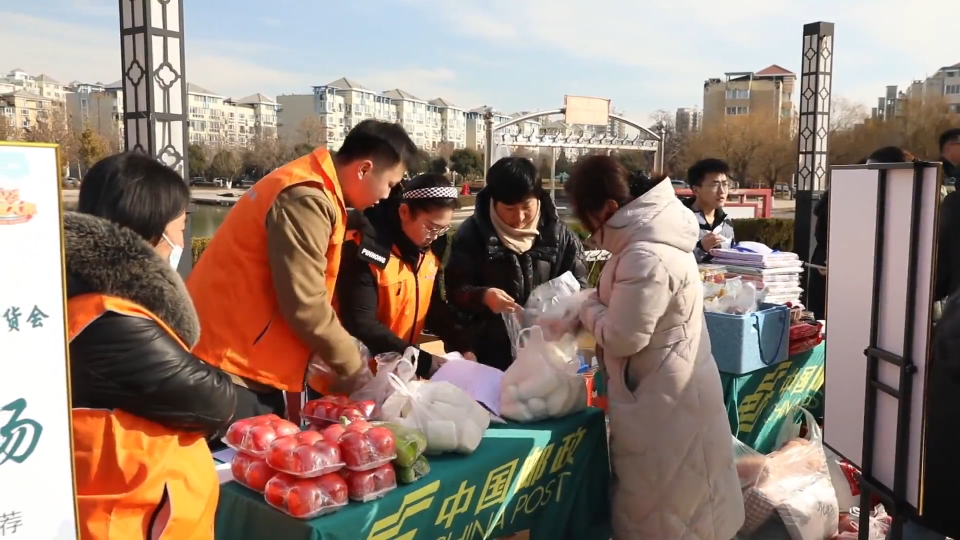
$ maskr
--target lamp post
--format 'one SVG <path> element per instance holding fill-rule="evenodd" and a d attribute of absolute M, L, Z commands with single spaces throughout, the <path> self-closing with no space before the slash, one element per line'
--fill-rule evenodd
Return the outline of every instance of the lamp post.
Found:
<path fill-rule="evenodd" d="M 123 119 L 125 150 L 142 152 L 159 160 L 174 169 L 185 179 L 188 174 L 188 118 L 183 21 L 183 0 L 119 0 L 123 100 L 124 104 Z M 177 270 L 185 277 L 192 267 L 192 257 L 183 257 Z M 191 226 L 188 218 L 185 234 L 186 250 L 191 246 Z"/>
<path fill-rule="evenodd" d="M 832 64 L 834 45 L 834 23 L 817 22 L 804 25 L 803 40 L 798 141 L 799 158 L 798 163 L 794 234 L 794 250 L 804 262 L 810 262 L 814 245 L 814 204 L 828 184 L 828 160 L 829 126 L 832 80 Z M 803 289 L 809 288 L 809 269 L 804 275 Z"/>

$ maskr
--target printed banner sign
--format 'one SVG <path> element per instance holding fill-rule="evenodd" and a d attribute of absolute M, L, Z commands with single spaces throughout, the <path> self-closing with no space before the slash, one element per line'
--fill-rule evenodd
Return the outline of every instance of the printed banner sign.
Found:
<path fill-rule="evenodd" d="M 74 540 L 77 536 L 72 457 L 65 309 L 65 289 L 63 269 L 62 220 L 58 146 L 0 142 L 0 250 L 3 254 L 0 269 L 0 487 L 0 538 Z"/>

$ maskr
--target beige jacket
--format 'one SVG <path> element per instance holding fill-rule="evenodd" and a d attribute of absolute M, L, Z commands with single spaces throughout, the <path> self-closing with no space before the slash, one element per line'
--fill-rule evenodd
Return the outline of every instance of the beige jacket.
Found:
<path fill-rule="evenodd" d="M 327 291 L 325 283 L 325 273 L 328 262 L 325 255 L 336 220 L 340 218 L 338 209 L 322 190 L 309 185 L 297 185 L 281 192 L 268 213 L 266 221 L 269 264 L 280 311 L 290 327 L 307 346 L 317 353 L 316 357 L 327 359 L 342 377 L 352 375 L 362 367 L 359 351 L 353 338 L 340 324 L 332 304 L 334 291 Z"/>
<path fill-rule="evenodd" d="M 595 236 L 612 256 L 603 269 L 596 295 L 583 306 L 580 320 L 597 339 L 599 356 L 609 379 L 610 452 L 613 471 L 613 540 L 731 540 L 744 521 L 744 507 L 732 452 L 732 437 L 724 405 L 719 373 L 711 354 L 710 342 L 704 322 L 702 287 L 693 251 L 698 239 L 698 226 L 694 216 L 675 195 L 670 183 L 665 181 L 618 211 Z"/>

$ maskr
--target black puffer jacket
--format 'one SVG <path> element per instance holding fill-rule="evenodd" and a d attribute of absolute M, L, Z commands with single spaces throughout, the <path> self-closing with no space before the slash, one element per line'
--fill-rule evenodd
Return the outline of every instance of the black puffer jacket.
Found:
<path fill-rule="evenodd" d="M 477 195 L 475 213 L 463 223 L 455 235 L 450 258 L 445 273 L 448 301 L 468 317 L 473 350 L 479 362 L 505 370 L 512 362 L 510 341 L 501 315 L 492 313 L 484 304 L 483 297 L 488 288 L 499 288 L 523 306 L 534 288 L 569 271 L 586 287 L 587 275 L 582 245 L 579 239 L 559 218 L 556 207 L 547 194 L 541 196 L 540 234 L 532 248 L 521 256 L 507 249 L 500 240 L 490 219 L 490 193 L 485 188 Z"/>
<path fill-rule="evenodd" d="M 234 385 L 224 372 L 201 361 L 185 350 L 172 336 L 151 320 L 109 312 L 87 325 L 70 343 L 72 402 L 73 408 L 117 409 L 179 431 L 201 433 L 209 438 L 218 435 L 233 418 L 236 401 Z M 65 215 L 64 230 L 65 234 L 68 299 L 90 292 L 122 298 L 149 310 L 175 332 L 182 341 L 192 346 L 199 338 L 199 325 L 194 308 L 181 280 L 147 243 L 134 233 L 92 216 L 70 212 Z"/>
<path fill-rule="evenodd" d="M 926 386 L 925 424 L 933 429 L 925 429 L 925 468 L 936 473 L 926 475 L 924 481 L 925 498 L 924 509 L 924 519 L 932 529 L 954 538 L 960 535 L 960 522 L 956 518 L 956 507 L 949 502 L 955 495 L 957 483 L 960 479 L 960 470 L 956 466 L 956 450 L 960 442 L 960 432 L 953 428 L 960 423 L 960 402 L 956 399 L 960 389 L 960 296 L 955 295 L 949 299 L 944 307 L 942 316 L 934 328 L 932 355 L 927 367 Z"/>
<path fill-rule="evenodd" d="M 372 264 L 382 268 L 386 266 L 367 257 L 361 257 L 361 247 L 380 256 L 386 261 L 392 257 L 398 257 L 411 269 L 417 269 L 423 260 L 424 252 L 403 233 L 397 211 L 398 201 L 386 200 L 363 212 L 350 211 L 347 228 L 358 231 L 362 236 L 361 244 L 351 241 L 344 242 L 336 291 L 338 316 L 345 329 L 367 346 L 373 355 L 389 352 L 403 353 L 408 346 L 414 346 L 419 336 L 413 335 L 396 336 L 387 325 L 389 321 L 378 320 L 379 288 L 372 270 Z M 443 278 L 442 271 L 434 282 L 434 288 L 429 305 L 422 305 L 414 301 L 410 301 L 417 309 L 427 311 L 425 326 L 444 342 L 445 350 L 468 352 L 469 342 L 463 339 L 463 329 L 456 324 L 456 320 L 443 299 L 440 289 Z M 433 355 L 421 350 L 418 357 L 417 376 L 428 378 L 434 360 Z M 447 236 L 441 236 L 428 247 L 442 262 L 447 245 Z M 415 295 L 417 291 L 409 290 L 408 294 Z"/>

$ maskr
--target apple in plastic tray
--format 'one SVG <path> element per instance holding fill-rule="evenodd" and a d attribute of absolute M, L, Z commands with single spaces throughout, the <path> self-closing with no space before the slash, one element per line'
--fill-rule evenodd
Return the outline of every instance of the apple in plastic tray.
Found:
<path fill-rule="evenodd" d="M 317 477 L 337 471 L 344 466 L 341 456 L 340 448 L 336 442 L 325 439 L 322 434 L 314 431 L 306 431 L 278 438 L 271 443 L 266 458 L 267 464 L 279 471 L 301 478 Z"/>
<path fill-rule="evenodd" d="M 264 494 L 267 503 L 293 517 L 301 519 L 310 519 L 333 512 L 344 506 L 348 503 L 348 488 L 343 478 L 336 473 L 332 473 L 313 478 L 296 478 L 288 474 L 280 473 L 267 483 Z"/>
<path fill-rule="evenodd" d="M 271 443 L 279 437 L 299 433 L 300 430 L 298 426 L 273 414 L 269 414 L 240 420 L 231 425 L 222 441 L 237 452 L 243 452 L 262 457 L 267 451 Z"/>
<path fill-rule="evenodd" d="M 367 420 L 373 413 L 376 406 L 374 402 L 369 400 L 357 402 L 343 396 L 326 396 L 315 400 L 308 401 L 303 407 L 302 415 L 312 422 L 338 422 L 342 417 L 351 420 Z"/>
<path fill-rule="evenodd" d="M 397 487 L 396 473 L 392 465 L 388 463 L 366 471 L 355 471 L 345 470 L 341 474 L 346 482 L 350 499 L 360 502 L 368 502 L 381 497 Z"/>
<path fill-rule="evenodd" d="M 257 492 L 263 493 L 266 485 L 269 481 L 279 473 L 266 463 L 265 459 L 242 453 L 236 453 L 231 462 L 231 471 L 235 480 L 242 485 Z"/>
<path fill-rule="evenodd" d="M 341 454 L 348 469 L 360 471 L 371 469 L 387 463 L 396 458 L 396 442 L 394 434 L 388 428 L 375 426 L 365 421 L 356 421 L 348 424 L 345 430 L 339 439 Z"/>

